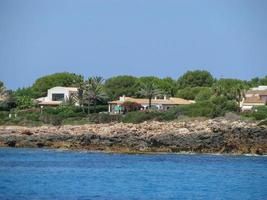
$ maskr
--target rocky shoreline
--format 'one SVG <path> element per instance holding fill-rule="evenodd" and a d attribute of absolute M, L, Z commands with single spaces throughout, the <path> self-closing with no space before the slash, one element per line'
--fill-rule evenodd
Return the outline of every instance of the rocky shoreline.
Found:
<path fill-rule="evenodd" d="M 56 126 L 25 127 L 15 126 L 0 126 L 0 147 L 17 147 L 60 148 L 76 150 L 88 150 L 127 153 L 175 152 L 210 153 L 233 154 L 252 154 L 267 155 L 267 126 L 262 125 L 260 126 L 255 123 L 240 121 L 232 121 L 221 118 L 220 119 L 206 120 L 175 121 L 169 122 L 157 122 L 153 121 L 136 124 L 117 123 L 103 124 L 72 125 Z"/>

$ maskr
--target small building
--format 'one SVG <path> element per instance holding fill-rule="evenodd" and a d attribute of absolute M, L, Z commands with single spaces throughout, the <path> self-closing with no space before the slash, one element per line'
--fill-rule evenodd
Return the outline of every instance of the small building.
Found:
<path fill-rule="evenodd" d="M 195 103 L 194 101 L 187 100 L 180 98 L 176 98 L 172 97 L 168 98 L 164 97 L 163 99 L 159 99 L 155 97 L 156 98 L 152 99 L 151 104 L 152 107 L 157 110 L 163 110 L 163 111 L 175 106 L 181 105 L 185 105 Z M 133 102 L 141 105 L 143 110 L 147 109 L 149 106 L 149 99 L 137 98 L 135 98 L 123 96 L 118 99 L 120 100 L 112 101 L 108 102 L 109 106 L 109 113 L 121 113 L 119 112 L 123 111 L 123 106 L 122 106 L 124 102 Z"/>
<path fill-rule="evenodd" d="M 245 96 L 242 101 L 240 105 L 242 111 L 250 111 L 255 106 L 260 106 L 267 105 L 267 86 L 257 86 L 259 87 L 252 88 L 245 93 Z"/>
<path fill-rule="evenodd" d="M 41 97 L 37 99 L 36 100 L 40 106 L 57 106 L 61 104 L 62 102 L 66 101 L 73 95 L 77 94 L 78 90 L 78 88 L 72 87 L 64 87 L 56 86 L 58 87 L 54 87 L 48 90 L 47 95 L 46 97 Z M 79 104 L 77 103 L 76 103 L 77 105 Z"/>

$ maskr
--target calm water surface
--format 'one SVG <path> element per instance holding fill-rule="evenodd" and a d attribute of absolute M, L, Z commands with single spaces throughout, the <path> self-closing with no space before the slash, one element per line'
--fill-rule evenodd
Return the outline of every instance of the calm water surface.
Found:
<path fill-rule="evenodd" d="M 173 154 L 157 155 L 131 155 L 62 151 L 38 149 L 28 149 L 0 148 L 0 199 L 70 199 L 173 199 L 239 199 L 243 200 L 248 199 L 267 199 L 267 157 L 241 156 L 190 155 L 177 155 Z"/>

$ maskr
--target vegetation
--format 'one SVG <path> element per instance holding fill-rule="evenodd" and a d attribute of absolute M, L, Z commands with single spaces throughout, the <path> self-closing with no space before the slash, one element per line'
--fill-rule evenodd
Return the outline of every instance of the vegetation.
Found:
<path fill-rule="evenodd" d="M 114 100 L 123 95 L 130 96 L 135 96 L 138 91 L 137 82 L 138 79 L 136 77 L 130 76 L 117 76 L 106 80 L 105 84 L 104 85 L 104 89 L 109 98 L 109 99 Z"/>
<path fill-rule="evenodd" d="M 0 82 L 0 95 L 2 95 L 4 93 L 5 89 L 4 83 L 1 81 Z"/>
<path fill-rule="evenodd" d="M 139 77 L 127 76 L 118 76 L 110 78 L 105 81 L 100 77 L 89 77 L 85 81 L 81 75 L 66 72 L 62 73 L 57 73 L 41 77 L 35 81 L 32 86 L 11 91 L 7 90 L 3 82 L 0 81 L 0 124 L 36 125 L 45 124 L 52 124 L 57 125 L 64 124 L 105 123 L 115 121 L 119 121 L 137 123 L 148 120 L 157 120 L 162 121 L 178 119 L 185 116 L 190 117 L 203 117 L 212 118 L 222 116 L 229 112 L 239 114 L 239 104 L 248 88 L 260 85 L 267 85 L 267 76 L 260 78 L 254 78 L 248 81 L 233 79 L 223 79 L 215 80 L 210 73 L 206 71 L 197 70 L 187 72 L 178 78 L 177 81 L 169 77 L 165 78 L 160 78 L 152 76 Z M 126 114 L 123 116 L 113 116 L 106 113 L 108 109 L 107 101 L 117 99 L 122 95 L 148 98 L 150 108 L 152 99 L 157 96 L 162 98 L 164 95 L 184 98 L 190 100 L 196 100 L 195 104 L 180 106 L 170 109 L 165 112 L 152 110 L 147 111 L 138 111 L 142 105 L 132 102 L 124 102 L 123 106 Z M 60 106 L 52 108 L 48 107 L 41 110 L 36 104 L 35 99 L 46 95 L 47 90 L 56 86 L 78 87 L 78 94 L 73 95 Z M 240 114 L 244 117 L 254 120 L 267 120 L 267 106 L 261 107 L 256 107 L 253 112 Z M 75 102 L 79 102 L 80 107 L 75 106 Z"/>
<path fill-rule="evenodd" d="M 220 79 L 220 80 L 216 82 L 213 86 L 213 90 L 215 95 L 218 96 L 224 96 L 229 100 L 235 100 L 239 105 L 245 94 L 245 90 L 249 88 L 248 87 L 245 82 L 240 80 L 234 79 Z"/>
<path fill-rule="evenodd" d="M 59 86 L 70 87 L 78 87 L 80 83 L 83 79 L 81 75 L 77 75 L 73 73 L 69 73 L 65 72 L 63 73 L 57 73 L 50 75 L 44 76 L 36 80 L 32 87 L 29 90 L 30 96 L 37 98 L 39 97 L 46 96 L 47 92 L 47 90 L 53 87 Z"/>
<path fill-rule="evenodd" d="M 153 82 L 146 81 L 148 82 L 144 82 L 141 86 L 141 88 L 139 92 L 141 96 L 143 96 L 147 98 L 148 98 L 149 102 L 149 108 L 151 108 L 151 106 L 152 98 L 161 94 L 161 92 L 156 86 Z"/>
<path fill-rule="evenodd" d="M 123 109 L 124 107 L 124 112 L 130 112 L 140 110 L 141 106 L 142 108 L 141 104 L 139 104 L 135 102 L 125 101 L 122 105 Z"/>
<path fill-rule="evenodd" d="M 256 120 L 267 120 L 267 106 L 258 106 L 254 108 L 254 112 L 245 113 L 244 116 L 248 118 L 250 118 Z"/>
<path fill-rule="evenodd" d="M 103 86 L 103 78 L 101 77 L 90 77 L 85 83 L 85 89 L 83 93 L 86 100 L 87 100 L 88 110 L 88 114 L 90 110 L 89 106 L 90 106 L 92 103 L 94 107 L 94 111 L 96 114 L 96 108 L 97 102 L 101 102 L 102 101 L 106 98 L 106 94 L 104 93 Z"/>
<path fill-rule="evenodd" d="M 195 71 L 189 71 L 187 72 L 178 79 L 178 84 L 179 88 L 184 89 L 182 88 L 191 87 L 211 87 L 214 82 L 214 80 L 212 76 L 209 72 L 205 71 L 197 70 Z"/>

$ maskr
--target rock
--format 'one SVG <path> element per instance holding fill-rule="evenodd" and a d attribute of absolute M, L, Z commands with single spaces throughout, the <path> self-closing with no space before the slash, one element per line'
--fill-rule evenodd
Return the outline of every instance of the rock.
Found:
<path fill-rule="evenodd" d="M 11 147 L 15 147 L 16 145 L 16 140 L 10 139 L 9 141 L 8 139 L 5 143 L 7 146 Z"/>
<path fill-rule="evenodd" d="M 23 135 L 33 135 L 33 133 L 32 132 L 28 130 L 25 130 L 20 133 Z"/>
<path fill-rule="evenodd" d="M 4 146 L 35 147 L 48 147 L 97 150 L 120 151 L 126 150 L 135 152 L 154 151 L 164 151 L 168 152 L 191 151 L 202 153 L 248 153 L 267 154 L 267 127 L 264 125 L 257 126 L 257 123 L 251 123 L 238 120 L 230 120 L 226 118 L 215 118 L 217 119 L 204 120 L 202 119 L 194 120 L 163 122 L 157 122 L 151 121 L 138 124 L 110 123 L 112 124 L 89 124 L 77 126 L 70 126 L 72 125 L 58 127 L 48 126 L 42 126 L 35 128 L 9 126 L 11 127 L 0 127 L 0 145 Z"/>

